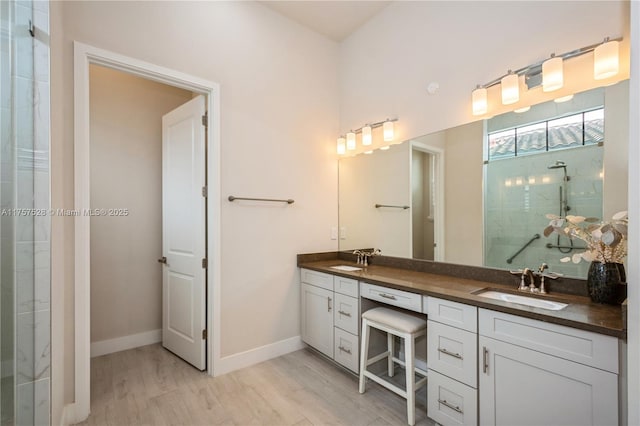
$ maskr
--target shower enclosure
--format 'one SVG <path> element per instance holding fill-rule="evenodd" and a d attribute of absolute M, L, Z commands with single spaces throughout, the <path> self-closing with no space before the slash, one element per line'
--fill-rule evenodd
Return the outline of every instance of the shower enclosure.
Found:
<path fill-rule="evenodd" d="M 549 223 L 547 213 L 563 217 L 570 215 L 601 218 L 603 210 L 603 165 L 604 111 L 601 106 L 592 110 L 488 133 L 488 161 L 485 166 L 485 188 L 484 211 L 485 233 L 484 262 L 486 266 L 509 269 L 536 268 L 544 262 L 548 264 L 552 271 L 575 277 L 586 277 L 589 265 L 586 261 L 578 264 L 559 262 L 562 258 L 584 250 L 584 242 L 553 234 L 548 237 L 542 236 L 542 232 Z"/>
<path fill-rule="evenodd" d="M 16 1 L 0 1 L 0 128 L 1 135 L 0 156 L 0 367 L 1 373 L 0 400 L 1 425 L 31 425 L 50 424 L 50 232 L 49 199 L 49 11 L 47 2 Z"/>

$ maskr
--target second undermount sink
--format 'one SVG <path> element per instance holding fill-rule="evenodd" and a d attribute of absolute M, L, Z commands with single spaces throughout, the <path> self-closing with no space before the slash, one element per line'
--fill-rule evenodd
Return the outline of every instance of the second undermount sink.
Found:
<path fill-rule="evenodd" d="M 476 295 L 496 300 L 524 305 L 539 308 L 556 311 L 566 308 L 568 304 L 526 296 L 508 293 L 487 289 L 475 294 Z"/>
<path fill-rule="evenodd" d="M 330 268 L 342 271 L 351 272 L 358 271 L 362 270 L 362 268 L 345 265 L 339 265 L 337 266 L 331 266 Z"/>

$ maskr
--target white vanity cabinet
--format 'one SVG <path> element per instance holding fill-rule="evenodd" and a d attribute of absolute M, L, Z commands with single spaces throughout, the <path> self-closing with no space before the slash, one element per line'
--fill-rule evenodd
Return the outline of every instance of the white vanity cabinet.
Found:
<path fill-rule="evenodd" d="M 423 304 L 428 317 L 427 334 L 427 362 L 428 366 L 427 415 L 441 425 L 476 425 L 478 420 L 477 363 L 477 307 L 432 297 L 425 297 Z"/>
<path fill-rule="evenodd" d="M 480 423 L 484 425 L 618 425 L 618 340 L 613 337 L 479 308 L 479 385 Z"/>
<path fill-rule="evenodd" d="M 357 373 L 359 368 L 359 328 L 360 310 L 358 284 L 357 280 L 332 275 L 301 268 L 301 333 L 303 341 L 322 353 L 349 369 Z"/>

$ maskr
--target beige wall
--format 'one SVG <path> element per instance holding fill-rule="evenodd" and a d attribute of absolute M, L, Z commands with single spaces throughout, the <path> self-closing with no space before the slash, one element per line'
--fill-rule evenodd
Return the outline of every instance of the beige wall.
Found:
<path fill-rule="evenodd" d="M 603 161 L 605 175 L 603 186 L 603 215 L 605 219 L 609 219 L 616 213 L 628 209 L 629 143 L 629 81 L 625 81 L 605 88 L 605 135 Z"/>
<path fill-rule="evenodd" d="M 481 121 L 453 128 L 446 131 L 445 177 L 445 258 L 447 262 L 471 265 L 482 266 L 483 262 L 483 164 L 483 123 Z"/>
<path fill-rule="evenodd" d="M 218 82 L 221 89 L 221 195 L 294 198 L 296 203 L 288 207 L 244 205 L 222 201 L 221 222 L 221 354 L 228 356 L 299 335 L 299 292 L 295 254 L 303 252 L 335 250 L 338 242 L 330 239 L 330 228 L 337 225 L 337 170 L 335 158 L 335 136 L 338 132 L 337 44 L 288 20 L 255 2 L 100 2 L 52 2 L 52 22 L 62 22 L 52 33 L 52 93 L 52 162 L 52 205 L 73 209 L 73 40 Z M 58 265 L 53 275 L 52 292 L 64 294 L 64 341 L 58 332 L 52 345 L 58 350 L 63 346 L 65 402 L 74 401 L 73 240 L 73 219 L 53 219 L 52 264 Z"/>
<path fill-rule="evenodd" d="M 162 116 L 191 99 L 193 93 L 92 64 L 90 71 L 91 166 L 91 209 L 127 208 L 129 215 L 122 217 L 97 216 L 91 218 L 91 340 L 95 342 L 160 329 L 162 325 L 162 266 L 156 262 L 162 254 Z"/>

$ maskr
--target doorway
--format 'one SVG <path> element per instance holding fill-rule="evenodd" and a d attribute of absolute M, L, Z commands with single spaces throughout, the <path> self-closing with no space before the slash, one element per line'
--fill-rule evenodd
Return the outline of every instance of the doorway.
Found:
<path fill-rule="evenodd" d="M 416 259 L 442 261 L 444 257 L 444 152 L 440 149 L 414 141 L 412 141 L 410 154 L 411 162 L 411 206 L 412 212 L 411 223 L 412 257 Z"/>
<path fill-rule="evenodd" d="M 200 192 L 205 183 L 204 127 L 201 122 L 205 106 L 204 97 L 185 90 L 98 65 L 90 65 L 91 203 L 91 352 L 93 357 L 163 341 L 164 346 L 200 370 L 206 369 L 204 336 L 200 335 L 205 328 L 204 287 L 206 271 L 200 261 L 206 257 L 205 224 L 205 199 Z M 192 176 L 197 173 L 200 181 L 197 188 L 189 188 Z M 197 148 L 192 146 L 191 134 L 198 134 Z M 156 259 L 169 257 L 171 261 L 159 264 Z M 192 254 L 187 246 L 196 248 Z"/>
<path fill-rule="evenodd" d="M 169 69 L 83 44 L 74 42 L 74 65 L 74 120 L 75 124 L 74 141 L 74 162 L 75 212 L 91 211 L 91 193 L 90 189 L 91 167 L 90 140 L 89 67 L 93 63 L 206 96 L 208 116 L 205 120 L 208 130 L 206 158 L 209 165 L 207 172 L 208 204 L 206 237 L 209 255 L 203 262 L 207 267 L 207 286 L 209 290 L 206 296 L 208 337 L 207 344 L 207 373 L 214 375 L 216 360 L 220 359 L 219 337 L 220 252 L 220 232 L 219 131 L 219 86 L 215 83 Z M 75 365 L 75 402 L 68 409 L 67 418 L 71 423 L 82 421 L 88 416 L 90 401 L 90 329 L 91 305 L 90 301 L 91 287 L 91 225 L 90 216 L 79 214 L 75 219 L 74 281 Z"/>

